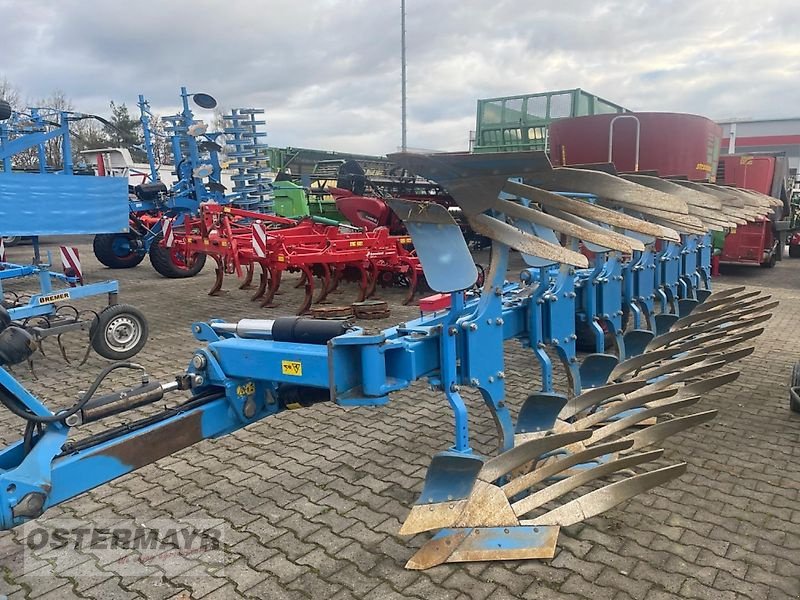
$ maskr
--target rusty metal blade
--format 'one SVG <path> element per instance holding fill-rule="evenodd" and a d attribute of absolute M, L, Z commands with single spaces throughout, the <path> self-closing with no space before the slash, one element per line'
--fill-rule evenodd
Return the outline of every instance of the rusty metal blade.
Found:
<path fill-rule="evenodd" d="M 641 422 L 664 413 L 681 410 L 695 404 L 700 400 L 700 396 L 695 396 L 680 399 L 658 404 L 638 411 L 630 415 L 607 424 L 593 431 L 593 435 L 587 443 L 587 446 L 606 439 L 611 436 L 619 433 Z"/>
<path fill-rule="evenodd" d="M 627 382 L 614 383 L 591 389 L 571 399 L 559 413 L 558 418 L 564 420 L 569 418 L 605 400 L 643 388 L 647 384 L 644 382 L 631 381 Z"/>
<path fill-rule="evenodd" d="M 412 570 L 423 570 L 446 563 L 497 560 L 549 559 L 554 556 L 559 530 L 558 526 L 516 526 L 509 527 L 450 529 L 441 531 L 415 553 L 405 566 Z"/>
<path fill-rule="evenodd" d="M 614 250 L 629 253 L 633 250 L 644 250 L 644 245 L 639 241 L 605 229 L 599 228 L 584 227 L 555 216 L 551 215 L 505 200 L 498 200 L 494 207 L 497 210 L 512 218 L 526 220 L 580 240 L 590 242 Z"/>
<path fill-rule="evenodd" d="M 602 513 L 637 495 L 680 476 L 686 471 L 687 463 L 681 463 L 641 474 L 603 487 L 578 498 L 530 521 L 525 521 L 521 524 L 553 525 L 569 526 Z"/>
<path fill-rule="evenodd" d="M 620 177 L 635 183 L 674 195 L 684 200 L 689 206 L 690 213 L 693 205 L 711 209 L 720 209 L 722 205 L 721 201 L 716 197 L 706 193 L 679 185 L 673 181 L 668 180 L 652 176 L 637 174 L 625 174 Z"/>
<path fill-rule="evenodd" d="M 725 373 L 697 381 L 678 388 L 677 398 L 684 398 L 698 395 L 702 395 L 707 392 L 718 388 L 734 381 L 741 375 L 737 370 L 732 372 Z"/>
<path fill-rule="evenodd" d="M 528 185 L 509 181 L 505 183 L 503 190 L 514 195 L 534 200 L 547 209 L 554 208 L 590 220 L 662 239 L 679 242 L 681 237 L 673 230 L 609 209 L 580 200 L 566 197 Z"/>
<path fill-rule="evenodd" d="M 692 427 L 711 420 L 716 416 L 717 410 L 711 410 L 703 412 L 676 418 L 661 422 L 657 424 L 646 427 L 627 436 L 623 439 L 630 440 L 634 440 L 634 446 L 630 449 L 632 451 L 644 448 L 661 442 L 666 438 L 679 432 Z"/>
<path fill-rule="evenodd" d="M 593 230 L 605 234 L 613 233 L 609 228 L 601 226 L 596 223 L 558 209 L 552 208 L 548 208 L 547 213 L 583 228 Z M 641 240 L 627 236 L 623 236 L 625 240 L 630 240 L 631 249 L 635 251 L 644 251 L 645 245 Z M 615 233 L 613 235 L 620 235 Z"/>
<path fill-rule="evenodd" d="M 717 369 L 722 367 L 725 363 L 721 361 L 709 363 L 702 363 L 694 367 L 670 374 L 655 382 L 651 383 L 648 387 L 650 391 L 664 389 L 672 385 L 712 372 Z M 639 395 L 641 392 L 632 393 Z"/>
<path fill-rule="evenodd" d="M 658 459 L 662 456 L 664 450 L 656 450 L 648 452 L 630 455 L 603 463 L 593 468 L 582 470 L 576 474 L 552 484 L 510 505 L 514 513 L 520 517 L 596 479 L 610 475 L 620 470 L 631 468 L 638 465 Z"/>
<path fill-rule="evenodd" d="M 543 454 L 589 438 L 591 434 L 590 432 L 577 431 L 544 436 L 529 440 L 486 461 L 478 474 L 479 479 L 486 482 L 492 482 L 508 474 L 512 471 L 538 458 Z"/>
<path fill-rule="evenodd" d="M 607 406 L 603 405 L 599 410 L 575 422 L 573 425 L 576 429 L 587 429 L 595 426 L 615 416 L 632 409 L 641 407 L 647 403 L 651 402 L 655 402 L 673 397 L 677 394 L 678 389 L 666 389 L 662 390 L 657 390 L 647 395 L 629 398 L 627 397 L 619 402 L 611 403 Z"/>
<path fill-rule="evenodd" d="M 600 457 L 613 454 L 631 448 L 633 440 L 619 440 L 609 443 L 596 445 L 590 448 L 575 452 L 557 460 L 549 462 L 539 468 L 514 478 L 502 487 L 504 494 L 510 498 L 530 488 L 539 483 L 564 472 L 574 466 L 590 462 Z"/>
<path fill-rule="evenodd" d="M 598 171 L 565 167 L 559 167 L 552 170 L 525 177 L 526 182 L 540 188 L 558 191 L 590 193 L 631 207 L 646 207 L 657 206 L 664 210 L 679 214 L 688 214 L 688 208 L 685 201 L 677 197 L 627 181 L 617 176 Z"/>
<path fill-rule="evenodd" d="M 545 241 L 534 236 L 524 233 L 512 226 L 483 214 L 469 217 L 468 221 L 475 232 L 507 245 L 518 251 L 545 259 L 574 266 L 580 268 L 588 268 L 588 258 L 579 253 Z"/>

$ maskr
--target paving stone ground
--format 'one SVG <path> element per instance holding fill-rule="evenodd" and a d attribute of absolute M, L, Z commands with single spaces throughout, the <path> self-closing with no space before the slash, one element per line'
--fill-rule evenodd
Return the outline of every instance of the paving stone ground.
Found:
<path fill-rule="evenodd" d="M 671 598 L 778 600 L 800 599 L 800 416 L 788 410 L 787 384 L 792 364 L 800 358 L 800 261 L 785 260 L 774 269 L 728 268 L 716 286 L 742 284 L 770 293 L 781 302 L 753 354 L 740 362 L 741 379 L 704 397 L 701 408 L 721 411 L 713 422 L 669 439 L 665 445 L 668 460 L 689 462 L 685 476 L 589 521 L 563 530 L 554 560 L 440 566 L 424 572 L 405 571 L 403 564 L 428 537 L 401 538 L 396 531 L 419 492 L 430 456 L 451 444 L 451 417 L 445 400 L 421 384 L 394 395 L 389 407 L 344 409 L 329 404 L 281 414 L 219 439 L 204 441 L 50 510 L 48 518 L 140 524 L 162 520 L 215 523 L 223 530 L 222 559 L 153 561 L 146 570 L 125 571 L 125 562 L 88 546 L 70 553 L 67 565 L 45 555 L 35 559 L 23 552 L 23 534 L 18 530 L 0 533 L 0 593 L 15 600 L 23 598 L 318 598 L 525 599 L 664 600 Z M 210 265 L 194 280 L 163 280 L 146 261 L 136 269 L 111 272 L 94 261 L 89 244 L 79 245 L 88 280 L 117 277 L 121 285 L 121 301 L 134 304 L 148 315 L 151 330 L 148 344 L 138 359 L 154 377 L 167 379 L 183 369 L 197 344 L 189 332 L 190 322 L 212 318 L 272 317 L 292 313 L 300 294 L 287 284 L 276 309 L 259 309 L 230 279 L 225 297 L 206 296 L 214 275 Z M 21 381 L 53 407 L 71 405 L 106 362 L 94 355 L 81 367 L 65 365 L 54 344 L 35 364 L 36 379 L 23 365 L 13 369 Z M 507 346 L 509 400 L 516 405 L 539 384 L 532 356 L 511 342 Z M 477 450 L 491 452 L 495 432 L 488 413 L 470 396 L 472 427 Z M 391 319 L 363 324 L 376 327 L 415 317 L 416 308 L 399 306 L 402 291 L 381 292 L 393 303 Z M 21 436 L 20 421 L 4 411 L 0 419 L 0 441 L 7 445 Z M 30 247 L 10 248 L 9 259 L 28 262 Z M 352 301 L 355 289 L 347 286 L 334 302 Z M 69 354 L 79 356 L 85 343 L 77 339 Z M 123 374 L 112 378 L 117 385 L 136 383 Z"/>

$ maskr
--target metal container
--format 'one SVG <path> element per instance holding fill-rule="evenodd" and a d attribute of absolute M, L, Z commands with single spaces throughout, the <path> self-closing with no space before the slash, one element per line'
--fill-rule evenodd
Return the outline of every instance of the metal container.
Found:
<path fill-rule="evenodd" d="M 550 126 L 550 152 L 552 163 L 561 166 L 613 162 L 619 172 L 655 171 L 661 176 L 685 176 L 692 180 L 715 181 L 721 137 L 721 128 L 708 118 L 690 114 L 643 112 L 642 113 L 602 114 L 554 121 Z"/>

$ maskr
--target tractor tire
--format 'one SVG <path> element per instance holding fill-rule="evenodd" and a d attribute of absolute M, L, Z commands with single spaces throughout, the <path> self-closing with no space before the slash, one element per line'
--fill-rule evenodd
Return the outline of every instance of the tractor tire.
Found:
<path fill-rule="evenodd" d="M 788 250 L 789 257 L 794 258 L 800 258 L 800 245 L 794 245 L 790 244 Z"/>
<path fill-rule="evenodd" d="M 777 260 L 777 252 L 773 252 L 769 259 L 766 261 L 761 263 L 760 266 L 764 268 L 773 268 L 776 266 Z"/>
<path fill-rule="evenodd" d="M 116 361 L 129 359 L 138 353 L 147 342 L 149 330 L 145 315 L 138 309 L 130 305 L 119 304 L 108 306 L 96 316 L 90 327 L 89 335 L 92 347 L 102 357 Z"/>
<path fill-rule="evenodd" d="M 152 243 L 150 247 L 149 254 L 150 261 L 154 269 L 162 276 L 168 278 L 186 278 L 193 277 L 201 271 L 206 261 L 206 254 L 196 254 L 193 258 L 189 267 L 186 266 L 185 258 L 173 248 L 167 248 L 161 244 L 162 237 L 159 235 Z"/>
<path fill-rule="evenodd" d="M 800 413 L 800 363 L 795 363 L 792 370 L 790 385 L 790 408 L 793 412 Z"/>
<path fill-rule="evenodd" d="M 144 258 L 145 253 L 131 248 L 131 242 L 137 235 L 129 233 L 125 234 L 115 233 L 117 234 L 99 234 L 94 237 L 93 244 L 93 251 L 95 256 L 101 264 L 112 269 L 124 269 L 134 267 L 141 263 Z"/>
<path fill-rule="evenodd" d="M 3 242 L 5 246 L 10 247 L 16 246 L 22 243 L 23 238 L 20 236 L 3 236 Z"/>
<path fill-rule="evenodd" d="M 7 101 L 0 99 L 0 121 L 6 120 L 11 116 L 12 112 L 11 106 Z"/>

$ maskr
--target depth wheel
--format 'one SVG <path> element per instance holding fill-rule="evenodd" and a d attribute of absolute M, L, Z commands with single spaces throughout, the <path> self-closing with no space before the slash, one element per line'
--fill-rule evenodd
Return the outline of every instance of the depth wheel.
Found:
<path fill-rule="evenodd" d="M 141 311 L 130 305 L 119 304 L 108 306 L 93 320 L 89 334 L 92 347 L 99 355 L 112 360 L 125 360 L 135 355 L 143 348 L 147 341 L 149 330 L 146 318 Z"/>
<path fill-rule="evenodd" d="M 207 258 L 206 254 L 196 253 L 187 256 L 184 250 L 177 244 L 169 248 L 162 244 L 162 237 L 160 234 L 152 243 L 149 250 L 150 261 L 154 269 L 161 275 L 167 278 L 187 278 L 195 276 L 202 270 Z"/>

